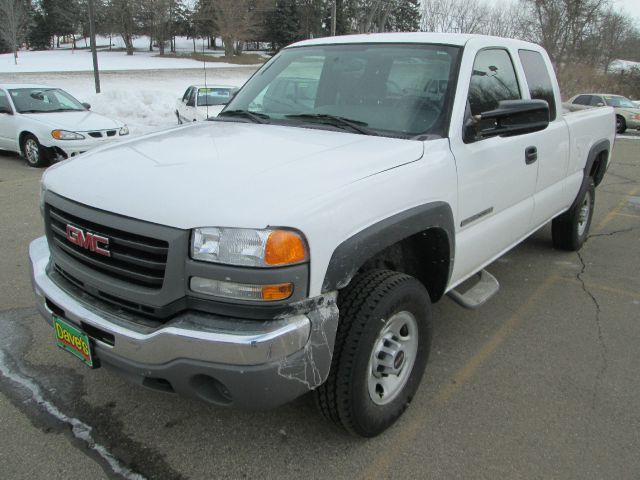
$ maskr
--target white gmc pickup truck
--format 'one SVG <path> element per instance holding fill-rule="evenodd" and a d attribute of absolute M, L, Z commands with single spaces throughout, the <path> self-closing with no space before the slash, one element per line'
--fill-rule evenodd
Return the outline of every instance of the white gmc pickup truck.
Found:
<path fill-rule="evenodd" d="M 94 368 L 103 364 L 152 389 L 190 395 L 223 406 L 269 409 L 313 390 L 322 414 L 355 435 L 375 436 L 390 426 L 408 406 L 423 376 L 431 344 L 431 305 L 446 294 L 465 307 L 478 307 L 498 290 L 498 283 L 483 268 L 551 220 L 553 243 L 559 249 L 578 250 L 588 236 L 597 186 L 607 170 L 614 138 L 615 117 L 611 107 L 562 114 L 559 89 L 547 53 L 537 45 L 508 39 L 468 35 L 414 33 L 332 37 L 301 42 L 284 49 L 255 73 L 215 121 L 183 126 L 95 150 L 49 168 L 43 176 L 41 206 L 47 235 L 30 244 L 33 284 L 40 313 L 54 326 L 56 344 Z M 465 279 L 465 291 L 455 290 Z"/>

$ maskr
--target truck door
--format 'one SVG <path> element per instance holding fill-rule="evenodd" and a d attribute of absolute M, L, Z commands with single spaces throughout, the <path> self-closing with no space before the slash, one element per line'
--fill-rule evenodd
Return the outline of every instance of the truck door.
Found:
<path fill-rule="evenodd" d="M 456 160 L 458 179 L 458 204 L 456 220 L 456 255 L 452 283 L 462 280 L 501 254 L 529 232 L 533 210 L 538 164 L 530 161 L 530 152 L 537 147 L 534 134 L 519 135 L 508 137 L 474 138 L 464 138 L 462 125 L 452 129 L 450 133 L 451 148 Z M 521 99 L 523 90 L 514 67 L 514 59 L 509 51 L 503 47 L 481 48 L 474 57 L 472 68 L 463 61 L 460 74 L 459 90 L 464 92 L 464 76 L 469 79 L 465 118 L 497 108 L 499 101 Z M 452 121 L 464 122 L 464 117 L 453 114 Z M 456 108 L 464 109 L 459 100 Z"/>
<path fill-rule="evenodd" d="M 530 135 L 536 138 L 538 173 L 534 198 L 534 210 L 531 228 L 535 228 L 545 223 L 554 216 L 564 207 L 566 202 L 564 189 L 569 159 L 569 131 L 567 125 L 557 111 L 557 99 L 560 93 L 550 74 L 551 64 L 541 53 L 533 50 L 519 49 L 518 53 L 524 72 L 528 91 L 531 98 L 545 100 L 549 104 L 550 122 L 548 127 L 544 130 Z M 603 102 L 602 97 L 593 95 L 592 100 Z"/>

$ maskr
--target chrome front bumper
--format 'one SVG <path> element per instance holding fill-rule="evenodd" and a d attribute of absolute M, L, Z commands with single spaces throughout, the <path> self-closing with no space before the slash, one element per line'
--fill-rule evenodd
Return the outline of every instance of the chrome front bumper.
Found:
<path fill-rule="evenodd" d="M 94 350 L 99 360 L 137 377 L 151 376 L 169 381 L 174 391 L 190 394 L 219 403 L 191 390 L 190 376 L 208 375 L 225 384 L 236 400 L 228 404 L 250 407 L 276 406 L 322 384 L 326 378 L 330 365 L 338 317 L 334 294 L 324 296 L 313 311 L 267 321 L 247 320 L 216 316 L 197 312 L 186 312 L 157 327 L 136 323 L 132 315 L 118 308 L 106 305 L 81 292 L 62 287 L 53 281 L 49 272 L 50 252 L 45 236 L 33 241 L 29 247 L 32 282 L 38 309 L 45 319 L 52 324 L 54 313 L 61 315 L 67 320 L 86 330 L 96 329 L 110 337 L 109 343 L 90 335 L 94 342 Z M 270 400 L 255 398 L 256 392 L 240 378 L 247 370 L 259 376 L 259 383 L 273 395 L 273 387 L 282 383 L 296 387 L 280 393 Z"/>

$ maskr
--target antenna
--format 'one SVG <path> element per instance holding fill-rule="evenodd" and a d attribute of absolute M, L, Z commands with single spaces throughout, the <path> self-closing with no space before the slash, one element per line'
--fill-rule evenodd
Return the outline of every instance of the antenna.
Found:
<path fill-rule="evenodd" d="M 209 97 L 208 93 L 207 80 L 206 63 L 205 56 L 204 37 L 202 37 L 202 49 L 203 63 L 204 77 L 204 81 L 206 96 L 206 100 L 205 104 L 206 108 L 206 116 L 207 120 L 209 119 L 208 108 Z"/>

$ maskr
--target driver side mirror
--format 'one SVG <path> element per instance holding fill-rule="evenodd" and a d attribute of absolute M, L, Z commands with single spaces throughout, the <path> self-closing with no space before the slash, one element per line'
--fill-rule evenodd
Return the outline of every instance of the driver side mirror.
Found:
<path fill-rule="evenodd" d="M 91 109 L 91 105 L 88 103 L 84 102 L 82 103 L 83 107 L 84 107 L 88 110 L 90 110 Z"/>
<path fill-rule="evenodd" d="M 6 114 L 13 115 L 13 113 L 10 107 L 5 105 L 0 105 L 0 114 Z"/>
<path fill-rule="evenodd" d="M 497 109 L 484 112 L 466 122 L 464 130 L 465 142 L 498 136 L 512 136 L 525 134 L 543 130 L 548 126 L 550 119 L 549 107 L 547 102 L 543 100 L 505 100 L 499 102 Z"/>
<path fill-rule="evenodd" d="M 601 102 L 598 102 L 597 105 L 597 107 L 601 107 L 605 106 L 605 104 Z"/>

